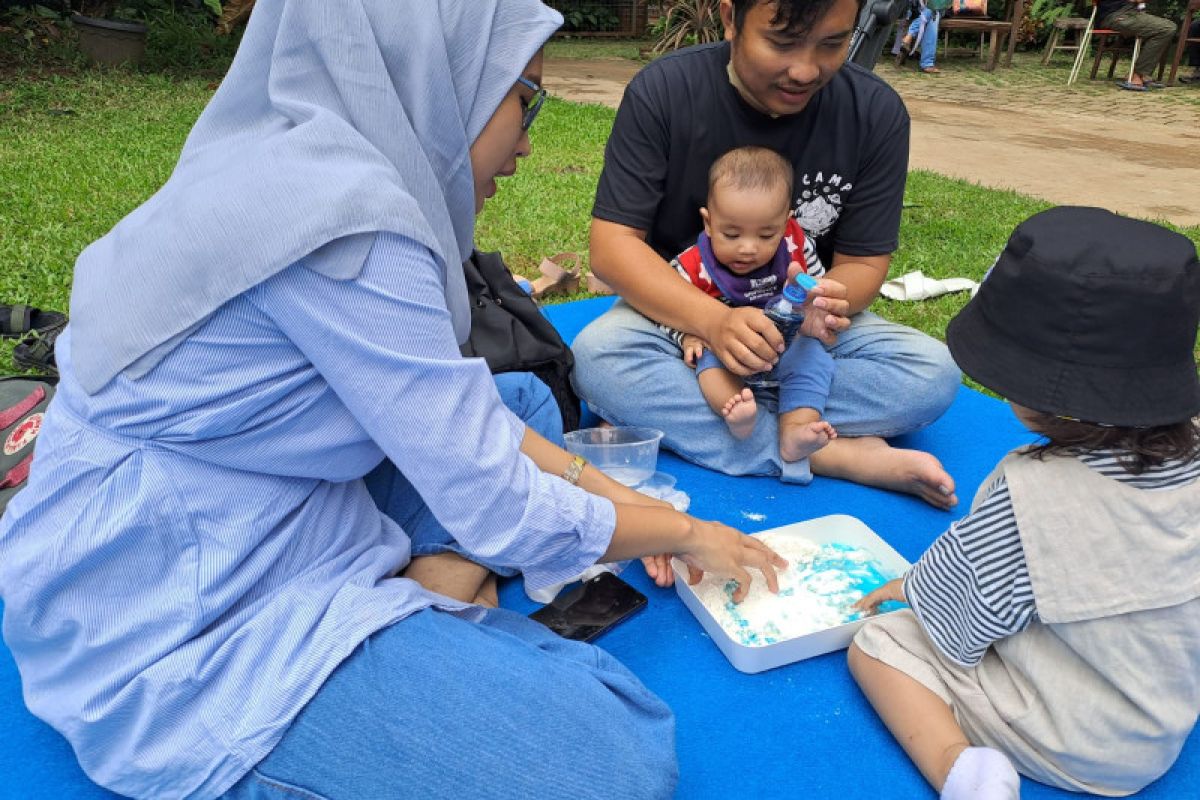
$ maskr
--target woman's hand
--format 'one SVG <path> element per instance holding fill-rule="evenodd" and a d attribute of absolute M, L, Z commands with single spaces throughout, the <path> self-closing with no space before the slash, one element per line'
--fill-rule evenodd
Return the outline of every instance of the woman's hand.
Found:
<path fill-rule="evenodd" d="M 687 565 L 690 585 L 699 582 L 706 571 L 721 577 L 732 579 L 739 585 L 731 597 L 736 604 L 746 597 L 753 579 L 746 567 L 752 567 L 760 570 L 769 590 L 774 593 L 778 592 L 777 570 L 787 569 L 788 563 L 759 539 L 746 535 L 721 523 L 691 519 L 692 531 L 684 551 L 676 554 Z"/>
<path fill-rule="evenodd" d="M 804 305 L 805 317 L 799 330 L 803 334 L 817 339 L 829 347 L 836 343 L 838 334 L 847 329 L 851 323 L 849 316 L 850 306 L 847 287 L 840 282 L 827 278 L 822 278 L 810 292 Z"/>
<path fill-rule="evenodd" d="M 660 554 L 642 557 L 641 561 L 648 575 L 658 587 L 668 588 L 674 584 L 674 571 L 671 566 L 671 554 Z"/>
<path fill-rule="evenodd" d="M 731 307 L 715 318 L 703 337 L 710 349 L 720 360 L 725 368 L 737 375 L 744 376 L 766 371 L 772 368 L 786 347 L 782 336 L 776 327 L 759 308 L 749 307 Z"/>
<path fill-rule="evenodd" d="M 885 602 L 891 601 L 907 603 L 903 590 L 903 578 L 897 578 L 886 583 L 868 594 L 854 604 L 854 608 L 873 614 L 877 612 L 879 605 Z"/>

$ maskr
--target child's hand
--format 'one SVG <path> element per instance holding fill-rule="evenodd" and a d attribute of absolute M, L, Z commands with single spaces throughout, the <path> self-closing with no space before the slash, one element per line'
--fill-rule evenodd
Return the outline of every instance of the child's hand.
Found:
<path fill-rule="evenodd" d="M 672 586 L 674 582 L 674 572 L 670 564 L 672 556 L 668 553 L 652 556 L 646 556 L 641 559 L 648 575 L 654 581 L 657 586 L 665 588 Z"/>
<path fill-rule="evenodd" d="M 853 607 L 871 614 L 875 613 L 880 605 L 885 602 L 891 601 L 907 603 L 903 590 L 903 578 L 897 578 L 888 582 L 871 592 L 855 603 Z"/>
<path fill-rule="evenodd" d="M 789 263 L 786 274 L 787 276 L 786 280 L 790 283 L 799 274 L 805 271 L 801 263 L 793 260 Z"/>
<path fill-rule="evenodd" d="M 684 334 L 682 338 L 681 344 L 683 352 L 683 358 L 686 364 L 694 369 L 697 361 L 704 353 L 705 347 L 703 340 L 692 334 Z"/>
<path fill-rule="evenodd" d="M 839 282 L 828 278 L 820 278 L 817 286 L 812 289 L 803 307 L 805 318 L 800 328 L 800 333 L 817 339 L 827 346 L 831 346 L 836 343 L 838 335 L 849 327 L 849 305 L 847 288 Z"/>

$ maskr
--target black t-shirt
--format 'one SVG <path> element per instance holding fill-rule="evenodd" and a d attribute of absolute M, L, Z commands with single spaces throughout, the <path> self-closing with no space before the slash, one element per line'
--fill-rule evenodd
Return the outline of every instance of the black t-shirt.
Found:
<path fill-rule="evenodd" d="M 777 150 L 795 166 L 795 196 L 793 212 L 815 244 L 823 264 L 832 265 L 832 252 L 858 256 L 886 255 L 896 250 L 909 150 L 909 116 L 900 98 L 884 81 L 854 64 L 846 64 L 799 114 L 773 118 L 750 107 L 729 81 L 727 70 L 730 53 L 729 42 L 688 48 L 660 58 L 643 69 L 627 87 L 609 140 L 592 216 L 647 231 L 647 242 L 667 261 L 694 243 L 703 226 L 698 210 L 706 203 L 708 170 L 715 159 L 734 147 L 756 145 Z"/>

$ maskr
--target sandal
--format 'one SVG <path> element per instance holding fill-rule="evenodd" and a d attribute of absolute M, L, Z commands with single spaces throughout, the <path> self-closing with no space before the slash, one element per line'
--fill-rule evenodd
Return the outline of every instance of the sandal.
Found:
<path fill-rule="evenodd" d="M 551 257 L 543 259 L 539 267 L 542 276 L 532 281 L 532 296 L 536 301 L 549 294 L 572 294 L 578 291 L 580 282 L 579 269 L 580 256 L 572 252 L 564 252 Z M 571 262 L 575 265 L 569 268 L 562 265 Z"/>
<path fill-rule="evenodd" d="M 935 74 L 943 72 L 940 68 L 934 67 L 921 67 L 920 72 L 927 74 Z"/>
<path fill-rule="evenodd" d="M 13 348 L 12 355 L 14 364 L 21 370 L 39 372 L 46 375 L 57 377 L 58 373 L 54 351 L 55 341 L 63 329 L 61 328 L 43 333 L 36 330 L 31 331 Z"/>
<path fill-rule="evenodd" d="M 0 305 L 0 338 L 18 338 L 35 331 L 44 334 L 60 331 L 67 323 L 66 315 L 53 311 L 44 311 L 21 303 L 11 305 Z"/>
<path fill-rule="evenodd" d="M 1140 84 L 1135 84 L 1126 80 L 1124 81 L 1118 81 L 1116 84 L 1119 88 L 1130 91 L 1140 92 L 1144 92 L 1148 91 L 1147 86 Z"/>
<path fill-rule="evenodd" d="M 586 279 L 586 288 L 589 293 L 600 295 L 612 295 L 616 293 L 610 286 L 593 273 L 589 272 Z"/>

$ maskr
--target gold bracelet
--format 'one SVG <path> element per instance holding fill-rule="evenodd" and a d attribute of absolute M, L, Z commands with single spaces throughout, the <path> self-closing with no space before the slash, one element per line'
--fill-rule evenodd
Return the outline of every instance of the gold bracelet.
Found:
<path fill-rule="evenodd" d="M 584 468 L 588 463 L 586 459 L 579 455 L 575 455 L 562 474 L 562 478 L 573 485 L 577 485 Z"/>

